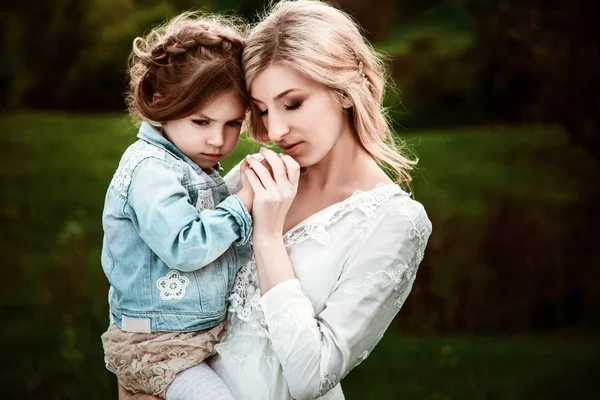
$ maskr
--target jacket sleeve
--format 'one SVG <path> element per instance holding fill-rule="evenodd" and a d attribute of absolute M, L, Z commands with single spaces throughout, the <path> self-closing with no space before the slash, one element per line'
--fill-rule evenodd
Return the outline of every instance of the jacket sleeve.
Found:
<path fill-rule="evenodd" d="M 296 399 L 308 399 L 321 397 L 340 382 L 349 371 L 365 359 L 380 339 L 410 293 L 431 229 L 431 225 L 421 205 L 415 201 L 413 206 L 408 210 L 400 208 L 389 208 L 378 215 L 370 230 L 346 261 L 343 271 L 320 314 L 316 315 L 309 299 L 305 296 L 298 280 L 291 280 L 280 283 L 267 292 L 260 301 L 268 328 L 270 340 L 282 366 L 292 397 Z"/>
<path fill-rule="evenodd" d="M 193 271 L 212 262 L 221 255 L 233 244 L 241 245 L 248 242 L 251 231 L 251 219 L 241 200 L 236 196 L 229 196 L 213 210 L 206 209 L 199 211 L 192 205 L 187 191 L 182 184 L 184 173 L 180 167 L 155 158 L 148 158 L 140 163 L 134 171 L 128 193 L 126 212 L 135 224 L 140 236 L 148 245 L 170 268 L 185 271 Z"/>

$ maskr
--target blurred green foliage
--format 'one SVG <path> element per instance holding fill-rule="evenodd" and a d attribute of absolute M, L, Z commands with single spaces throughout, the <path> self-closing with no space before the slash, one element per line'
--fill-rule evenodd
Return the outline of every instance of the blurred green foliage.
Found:
<path fill-rule="evenodd" d="M 597 243 L 600 213 L 598 108 L 599 52 L 592 39 L 598 2 L 578 0 L 547 3 L 542 0 L 383 0 L 369 1 L 341 0 L 336 2 L 355 16 L 391 63 L 390 73 L 400 89 L 387 92 L 386 103 L 395 128 L 421 158 L 412 187 L 415 198 L 424 204 L 435 227 L 412 294 L 390 330 L 372 355 L 343 381 L 348 399 L 550 399 L 599 397 L 593 374 L 597 368 L 599 315 L 595 309 L 599 302 L 600 260 Z M 107 283 L 99 264 L 102 237 L 101 214 L 105 192 L 123 150 L 135 140 L 135 129 L 123 114 L 126 62 L 133 39 L 176 13 L 193 8 L 233 12 L 253 22 L 266 0 L 51 0 L 37 3 L 14 2 L 3 6 L 0 16 L 0 105 L 13 113 L 0 115 L 0 250 L 6 284 L 0 296 L 0 308 L 4 321 L 0 336 L 12 363 L 0 375 L 7 398 L 114 398 L 116 381 L 104 368 L 99 336 L 107 326 Z M 228 169 L 247 152 L 258 149 L 247 137 L 223 166 Z M 76 111 L 23 112 L 20 107 Z"/>
<path fill-rule="evenodd" d="M 352 14 L 365 29 L 366 34 L 390 57 L 392 75 L 401 90 L 388 92 L 386 103 L 396 127 L 433 127 L 490 122 L 518 122 L 553 123 L 561 125 L 572 139 L 600 160 L 600 140 L 597 111 L 600 107 L 597 94 L 600 89 L 600 54 L 592 35 L 599 2 L 584 0 L 557 3 L 555 7 L 542 0 L 400 0 L 378 0 L 374 2 L 350 0 L 339 0 L 339 5 Z M 126 61 L 133 39 L 177 13 L 191 8 L 239 15 L 249 21 L 255 21 L 267 2 L 258 0 L 121 0 L 49 0 L 34 6 L 26 2 L 11 3 L 0 16 L 0 51 L 7 56 L 0 66 L 0 102 L 3 106 L 86 111 L 124 110 L 122 94 L 126 86 Z"/>

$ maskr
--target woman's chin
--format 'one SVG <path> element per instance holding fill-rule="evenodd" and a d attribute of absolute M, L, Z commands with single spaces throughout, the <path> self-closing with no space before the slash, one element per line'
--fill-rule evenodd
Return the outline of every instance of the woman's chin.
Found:
<path fill-rule="evenodd" d="M 310 154 L 302 153 L 292 156 L 291 156 L 300 166 L 302 168 L 306 168 L 311 167 L 320 163 L 323 159 L 324 158 L 316 154 Z"/>
<path fill-rule="evenodd" d="M 307 160 L 306 157 L 302 157 L 301 155 L 292 155 L 294 156 L 289 156 L 291 157 L 298 163 L 301 168 L 305 168 L 309 166 L 314 164 Z"/>

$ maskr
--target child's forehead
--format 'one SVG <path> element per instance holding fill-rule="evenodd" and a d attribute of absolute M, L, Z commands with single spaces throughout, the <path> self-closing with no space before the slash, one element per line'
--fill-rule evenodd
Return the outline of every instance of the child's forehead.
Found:
<path fill-rule="evenodd" d="M 246 111 L 246 106 L 240 95 L 236 91 L 232 90 L 216 96 L 195 111 L 193 115 L 201 116 L 207 118 L 217 121 L 220 120 L 238 120 L 244 118 Z"/>

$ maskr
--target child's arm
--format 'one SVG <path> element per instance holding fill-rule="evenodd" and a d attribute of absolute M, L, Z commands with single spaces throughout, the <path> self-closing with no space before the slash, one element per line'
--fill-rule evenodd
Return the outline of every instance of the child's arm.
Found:
<path fill-rule="evenodd" d="M 221 255 L 234 243 L 238 245 L 246 244 L 249 239 L 251 230 L 251 219 L 247 210 L 237 196 L 229 196 L 213 210 L 204 210 L 200 212 L 192 205 L 187 190 L 183 187 L 184 171 L 179 167 L 155 158 L 148 158 L 138 165 L 133 173 L 124 210 L 127 216 L 131 218 L 140 236 L 157 255 L 171 268 L 183 271 L 192 271 L 209 264 Z"/>

